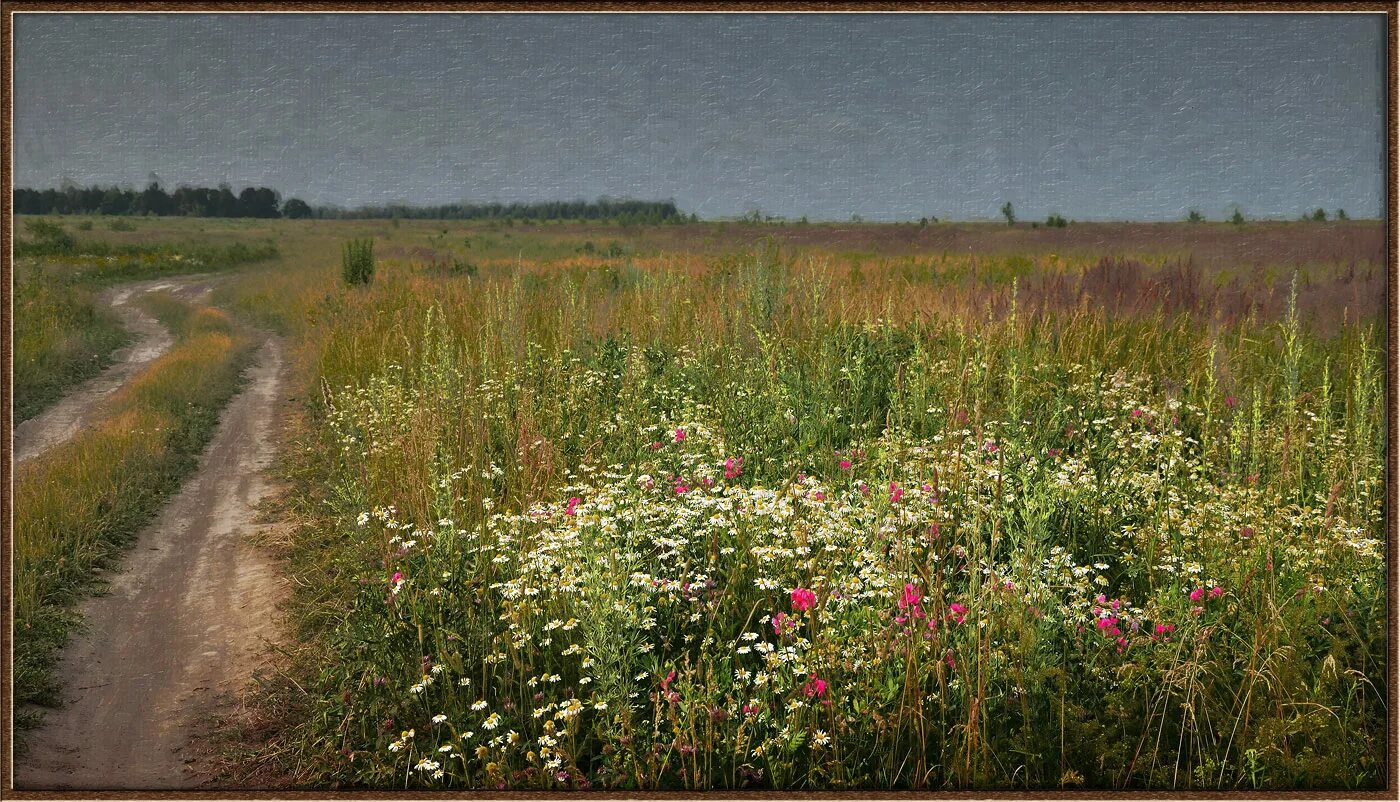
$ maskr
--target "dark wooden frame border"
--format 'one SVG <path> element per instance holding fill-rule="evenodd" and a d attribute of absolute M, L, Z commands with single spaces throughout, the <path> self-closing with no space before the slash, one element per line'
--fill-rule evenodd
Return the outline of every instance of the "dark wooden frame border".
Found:
<path fill-rule="evenodd" d="M 1397 213 L 1397 99 L 1400 4 L 1369 2 L 1107 2 L 1092 0 L 1065 2 L 792 2 L 653 2 L 404 2 L 349 0 L 342 2 L 145 2 L 141 0 L 98 2 L 52 2 L 20 0 L 0 3 L 0 183 L 0 352 L 0 402 L 5 424 L 0 430 L 0 617 L 0 682 L 0 796 L 17 799 L 369 799 L 393 796 L 423 799 L 452 798 L 509 799 L 567 798 L 620 799 L 780 799 L 904 799 L 919 798 L 996 799 L 1022 798 L 1043 799 L 1395 799 L 1400 796 L 1400 745 L 1397 644 L 1397 515 L 1396 508 L 1400 409 L 1397 405 L 1397 358 L 1400 354 L 1400 311 L 1397 307 Z M 250 13 L 269 12 L 571 12 L 711 12 L 971 12 L 1148 12 L 1165 13 L 1352 12 L 1384 14 L 1387 20 L 1386 129 L 1387 137 L 1385 223 L 1387 230 L 1386 402 L 1386 503 L 1388 627 L 1387 646 L 1391 656 L 1387 681 L 1388 739 L 1385 789 L 1372 791 L 1194 792 L 1141 791 L 795 792 L 776 791 L 731 792 L 395 792 L 380 790 L 350 791 L 25 791 L 13 789 L 12 743 L 13 699 L 11 694 L 13 627 L 11 603 L 12 493 L 12 308 L 13 14 L 41 12 L 99 12 Z"/>

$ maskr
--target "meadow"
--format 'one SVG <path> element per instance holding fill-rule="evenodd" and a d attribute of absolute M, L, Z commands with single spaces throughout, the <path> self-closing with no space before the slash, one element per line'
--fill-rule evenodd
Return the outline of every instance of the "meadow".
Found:
<path fill-rule="evenodd" d="M 294 658 L 287 683 L 265 689 L 277 747 L 245 758 L 275 763 L 303 786 L 522 789 L 1374 788 L 1383 784 L 1387 728 L 1384 231 L 1377 223 L 1077 224 L 1061 229 L 973 225 L 528 224 L 415 221 L 209 221 L 143 221 L 154 241 L 274 242 L 279 258 L 242 267 L 212 300 L 236 320 L 276 329 L 289 341 L 302 405 L 285 439 L 282 558 L 293 581 Z M 375 272 L 367 285 L 347 287 L 339 274 L 343 242 L 374 238 Z"/>

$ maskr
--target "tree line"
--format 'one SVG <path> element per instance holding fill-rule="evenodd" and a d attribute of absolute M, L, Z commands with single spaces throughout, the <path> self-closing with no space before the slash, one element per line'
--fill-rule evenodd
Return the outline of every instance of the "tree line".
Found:
<path fill-rule="evenodd" d="M 43 189 L 18 188 L 14 190 L 15 213 L 32 215 L 53 214 L 76 214 L 275 218 L 280 217 L 311 217 L 312 211 L 308 205 L 297 199 L 290 199 L 284 205 L 280 193 L 265 187 L 247 187 L 236 194 L 227 183 L 214 188 L 181 186 L 169 193 L 158 183 L 153 181 L 142 191 L 114 186 L 66 186 L 60 189 Z"/>
<path fill-rule="evenodd" d="M 673 201 L 654 201 L 602 198 L 595 201 L 550 201 L 523 203 L 458 203 L 430 206 L 398 204 L 378 206 L 363 206 L 352 209 L 325 206 L 314 209 L 314 217 L 330 219 L 384 219 L 490 220 L 499 219 L 548 221 L 557 220 L 604 220 L 643 224 L 698 222 L 696 215 L 686 216 Z"/>
<path fill-rule="evenodd" d="M 349 209 L 332 206 L 313 207 L 296 197 L 283 201 L 279 192 L 265 187 L 246 187 L 236 194 L 227 183 L 214 188 L 181 186 L 168 193 L 158 182 L 153 181 L 142 191 L 114 186 L 66 186 L 60 189 L 14 189 L 14 211 L 20 215 L 79 214 L 267 218 L 493 220 L 603 220 L 642 224 L 692 222 L 699 220 L 695 215 L 685 216 L 672 201 L 650 201 L 604 198 L 593 201 L 553 201 L 526 203 L 458 203 L 430 206 L 397 205 L 365 206 Z"/>

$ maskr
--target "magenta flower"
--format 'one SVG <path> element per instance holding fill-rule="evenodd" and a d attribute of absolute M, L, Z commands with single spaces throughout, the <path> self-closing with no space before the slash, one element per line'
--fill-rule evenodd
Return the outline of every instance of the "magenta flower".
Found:
<path fill-rule="evenodd" d="M 899 503 L 904 493 L 903 489 L 899 487 L 897 483 L 891 482 L 889 486 L 890 492 L 889 497 L 890 503 Z"/>
<path fill-rule="evenodd" d="M 779 635 L 783 635 L 787 629 L 795 627 L 796 623 L 784 612 L 779 612 L 772 618 L 772 624 L 775 634 Z"/>
<path fill-rule="evenodd" d="M 958 624 L 962 624 L 964 621 L 968 612 L 968 608 L 962 604 L 954 602 L 949 607 L 949 613 L 947 617 Z"/>
<path fill-rule="evenodd" d="M 815 697 L 820 698 L 824 697 L 828 689 L 828 683 L 813 674 L 806 684 L 804 690 L 807 697 L 810 698 Z"/>
<path fill-rule="evenodd" d="M 843 459 L 839 463 L 839 467 L 843 470 L 851 470 L 852 466 L 851 460 Z"/>
<path fill-rule="evenodd" d="M 398 584 L 402 579 L 402 572 L 395 572 L 392 576 L 390 580 L 391 584 Z"/>
<path fill-rule="evenodd" d="M 1141 409 L 1134 409 L 1131 414 L 1133 418 L 1139 418 L 1141 417 L 1146 413 Z"/>
<path fill-rule="evenodd" d="M 725 478 L 730 479 L 737 478 L 742 472 L 743 459 L 738 457 L 730 457 L 725 464 Z"/>
<path fill-rule="evenodd" d="M 576 508 L 581 501 L 581 499 L 577 497 L 571 497 L 568 501 L 564 514 L 568 516 L 574 516 Z"/>
<path fill-rule="evenodd" d="M 1200 602 L 1204 596 L 1206 591 L 1203 587 L 1197 587 L 1190 592 L 1189 599 L 1193 602 Z"/>
<path fill-rule="evenodd" d="M 674 443 L 680 443 L 684 441 L 686 437 L 685 431 L 681 428 L 676 428 L 674 435 Z"/>
<path fill-rule="evenodd" d="M 815 606 L 816 602 L 816 595 L 812 590 L 799 587 L 791 591 L 791 603 L 794 610 L 800 612 L 805 611 Z"/>
<path fill-rule="evenodd" d="M 1220 597 L 1224 592 L 1222 588 L 1218 586 L 1213 586 L 1209 592 L 1209 594 L 1212 599 Z"/>
<path fill-rule="evenodd" d="M 899 606 L 902 610 L 911 606 L 918 607 L 922 597 L 921 591 L 917 585 L 910 583 L 906 583 L 904 587 L 903 594 L 899 602 Z"/>

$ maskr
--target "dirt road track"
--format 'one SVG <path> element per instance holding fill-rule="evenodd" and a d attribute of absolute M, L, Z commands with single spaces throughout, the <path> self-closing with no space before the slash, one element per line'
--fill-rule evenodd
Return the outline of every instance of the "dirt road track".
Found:
<path fill-rule="evenodd" d="M 103 298 L 118 315 L 122 323 L 136 338 L 135 342 L 114 354 L 114 362 L 99 375 L 81 384 L 44 412 L 14 427 L 12 446 L 15 463 L 25 461 L 70 438 L 96 418 L 104 400 L 128 381 L 142 368 L 166 352 L 173 343 L 172 335 L 159 321 L 131 301 L 145 292 L 168 291 L 186 300 L 196 300 L 210 291 L 210 284 L 199 280 L 181 279 L 139 282 L 104 291 Z"/>
<path fill-rule="evenodd" d="M 26 752 L 15 759 L 15 787 L 22 789 L 165 789 L 198 787 L 206 781 L 197 742 L 213 717 L 236 713 L 241 695 L 277 632 L 277 606 L 286 588 L 270 558 L 243 536 L 253 530 L 257 507 L 273 490 L 265 472 L 274 454 L 274 440 L 285 382 L 285 360 L 281 341 L 268 338 L 260 347 L 243 390 L 229 404 L 198 469 L 158 517 L 140 535 L 106 595 L 89 599 L 81 609 L 88 628 L 65 649 L 57 672 L 65 685 L 65 706 L 47 713 L 44 724 L 29 736 Z"/>

